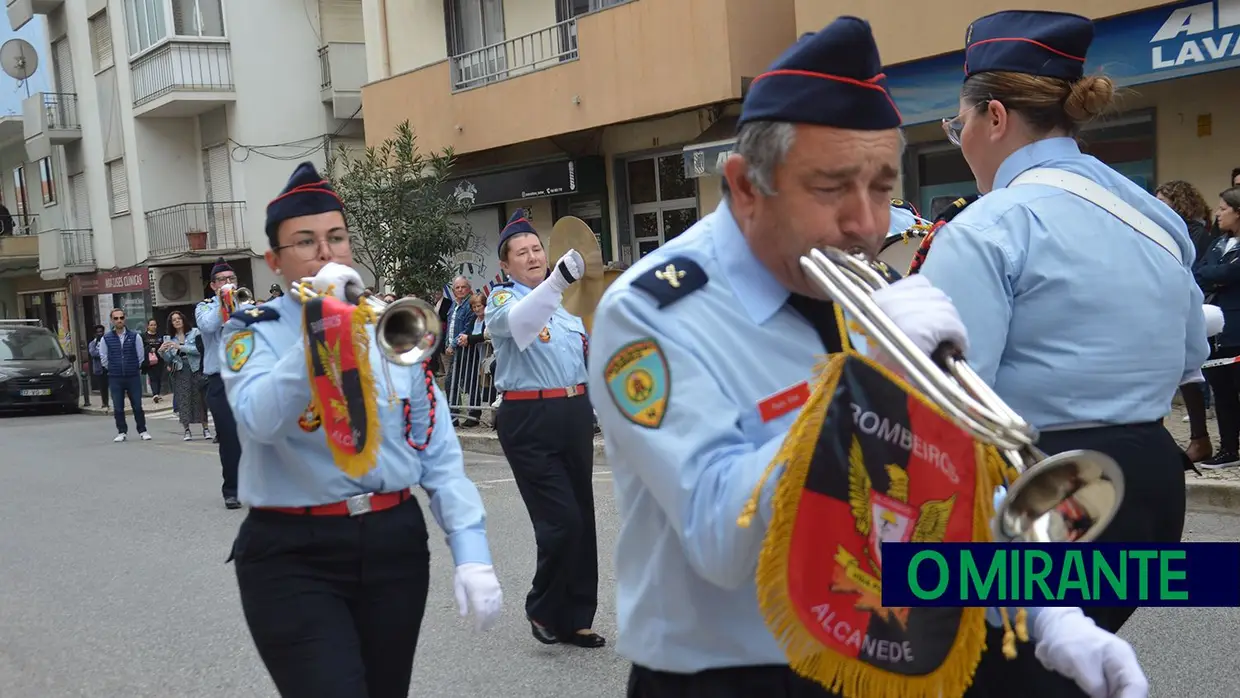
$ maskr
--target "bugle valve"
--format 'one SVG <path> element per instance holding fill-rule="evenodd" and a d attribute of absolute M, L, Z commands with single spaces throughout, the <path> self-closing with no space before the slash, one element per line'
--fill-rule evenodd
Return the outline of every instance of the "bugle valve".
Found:
<path fill-rule="evenodd" d="M 424 301 L 413 297 L 399 298 L 387 304 L 364 290 L 357 290 L 350 286 L 345 294 L 349 302 L 356 306 L 366 302 L 374 309 L 377 316 L 375 327 L 376 341 L 381 352 L 388 361 L 403 366 L 420 365 L 434 353 L 442 336 L 442 324 L 437 313 Z M 321 296 L 309 285 L 298 281 L 291 284 L 291 291 L 295 298 L 309 300 Z"/>
<path fill-rule="evenodd" d="M 1004 501 L 997 506 L 993 527 L 996 541 L 1045 542 L 1087 541 L 1095 539 L 1114 518 L 1124 494 L 1124 477 L 1115 460 L 1097 451 L 1075 450 L 1049 456 L 1035 446 L 1039 432 L 1004 403 L 951 346 L 940 347 L 933 357 L 926 355 L 886 316 L 870 296 L 873 292 L 888 286 L 886 278 L 864 257 L 829 248 L 812 251 L 800 259 L 801 266 L 811 280 L 853 318 L 899 368 L 909 382 L 947 414 L 958 425 L 979 440 L 995 446 L 1017 476 L 1008 479 Z"/>

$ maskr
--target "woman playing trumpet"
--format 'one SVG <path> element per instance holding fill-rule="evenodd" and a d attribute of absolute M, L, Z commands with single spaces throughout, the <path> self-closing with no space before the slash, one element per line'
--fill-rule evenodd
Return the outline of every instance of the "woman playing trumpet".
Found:
<path fill-rule="evenodd" d="M 443 396 L 424 366 L 390 365 L 380 351 L 373 324 L 353 323 L 370 312 L 350 305 L 364 285 L 352 265 L 350 240 L 340 199 L 309 163 L 303 163 L 267 210 L 268 266 L 289 284 L 298 281 L 325 297 L 315 300 L 293 291 L 262 306 L 237 313 L 226 325 L 222 375 L 244 447 L 239 480 L 239 499 L 251 508 L 232 549 L 243 609 L 257 649 L 283 696 L 402 698 L 408 694 L 412 664 L 430 583 L 427 527 L 411 487 L 424 489 L 456 563 L 455 596 L 463 616 L 472 607 L 477 630 L 489 629 L 499 614 L 502 594 L 492 566 L 485 528 L 485 512 L 477 490 L 464 473 L 462 455 Z"/>

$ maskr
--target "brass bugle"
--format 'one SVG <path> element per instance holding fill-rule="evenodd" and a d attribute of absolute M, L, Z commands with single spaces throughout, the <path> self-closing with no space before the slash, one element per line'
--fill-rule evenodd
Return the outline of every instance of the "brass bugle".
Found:
<path fill-rule="evenodd" d="M 242 287 L 237 287 L 233 293 L 233 299 L 235 304 L 239 306 L 243 304 L 254 303 L 254 298 L 253 294 L 248 288 Z"/>
<path fill-rule="evenodd" d="M 417 298 L 400 298 L 388 304 L 364 290 L 358 290 L 351 286 L 344 293 L 352 305 L 370 304 L 377 312 L 375 331 L 378 347 L 387 360 L 400 366 L 412 366 L 420 364 L 432 356 L 442 336 L 442 324 L 438 315 L 428 304 Z M 291 283 L 291 293 L 296 298 L 314 299 L 320 296 L 311 286 L 298 282 Z"/>
<path fill-rule="evenodd" d="M 888 285 L 886 279 L 867 258 L 830 248 L 812 251 L 800 259 L 801 267 L 816 285 L 847 312 L 902 370 L 908 381 L 972 436 L 994 446 L 1019 475 L 1007 483 L 1005 499 L 997 505 L 993 528 L 996 541 L 1031 542 L 1083 542 L 1096 539 L 1114 518 L 1124 497 L 1124 476 L 1114 459 L 1098 451 L 1074 450 L 1049 456 L 1036 447 L 1038 431 L 1003 402 L 953 347 L 943 347 L 932 356 L 927 356 L 884 314 L 870 295 Z"/>

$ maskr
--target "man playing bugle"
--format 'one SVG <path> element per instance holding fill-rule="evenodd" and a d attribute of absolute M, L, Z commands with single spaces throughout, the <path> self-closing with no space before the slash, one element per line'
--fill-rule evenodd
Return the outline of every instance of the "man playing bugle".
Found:
<path fill-rule="evenodd" d="M 374 312 L 367 303 L 352 305 L 363 285 L 353 262 L 342 202 L 310 163 L 303 163 L 267 210 L 268 266 L 289 284 L 290 292 L 268 303 L 235 314 L 224 329 L 223 377 L 243 445 L 238 498 L 251 508 L 232 549 L 244 615 L 260 655 L 281 694 L 289 698 L 404 698 L 409 692 L 411 669 L 430 584 L 427 526 L 411 487 L 421 487 L 429 495 L 431 512 L 444 533 L 456 565 L 455 596 L 462 616 L 473 608 L 476 630 L 487 630 L 499 616 L 502 594 L 492 567 L 481 497 L 464 472 L 462 454 L 445 399 L 427 367 L 389 363 L 375 339 Z M 315 289 L 318 299 L 291 289 L 296 280 Z"/>
<path fill-rule="evenodd" d="M 863 681 L 836 683 L 837 693 L 795 671 L 759 607 L 755 576 L 781 468 L 778 457 L 798 414 L 812 397 L 810 386 L 821 357 L 864 342 L 840 324 L 836 310 L 801 268 L 798 260 L 812 248 L 831 247 L 875 256 L 888 230 L 892 189 L 898 177 L 901 152 L 900 122 L 867 21 L 846 17 L 802 38 L 753 83 L 744 101 L 735 153 L 725 164 L 725 197 L 718 209 L 675 240 L 644 257 L 610 287 L 596 310 L 589 387 L 606 441 L 622 521 L 616 553 L 618 652 L 633 662 L 628 691 L 629 698 L 752 698 L 901 695 L 960 698 L 923 684 L 916 693 L 873 688 Z M 1033 608 L 1029 625 L 1043 661 L 1100 697 L 1144 697 L 1145 679 L 1127 643 L 1066 613 L 1039 615 Z M 951 301 L 923 277 L 909 277 L 872 294 L 875 304 L 926 354 L 948 341 L 967 351 L 967 336 Z M 852 662 L 876 648 L 889 663 L 892 641 L 864 642 L 858 632 Z M 811 544 L 809 565 L 825 566 L 832 553 Z M 747 527 L 737 524 L 752 494 L 759 501 Z M 896 627 L 874 615 L 870 629 Z M 967 685 L 967 672 L 957 672 L 954 686 Z M 893 475 L 888 500 L 899 497 Z"/>

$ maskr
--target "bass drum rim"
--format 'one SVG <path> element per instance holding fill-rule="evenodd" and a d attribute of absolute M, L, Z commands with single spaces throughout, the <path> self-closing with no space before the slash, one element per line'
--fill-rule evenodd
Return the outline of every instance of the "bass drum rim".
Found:
<path fill-rule="evenodd" d="M 916 253 L 927 234 L 927 231 L 919 230 L 907 231 L 907 244 L 905 240 L 906 232 L 888 237 L 885 241 L 877 256 L 877 260 L 894 269 L 902 275 L 907 275 Z M 895 256 L 888 251 L 895 245 L 906 245 L 908 255 L 902 254 Z"/>

